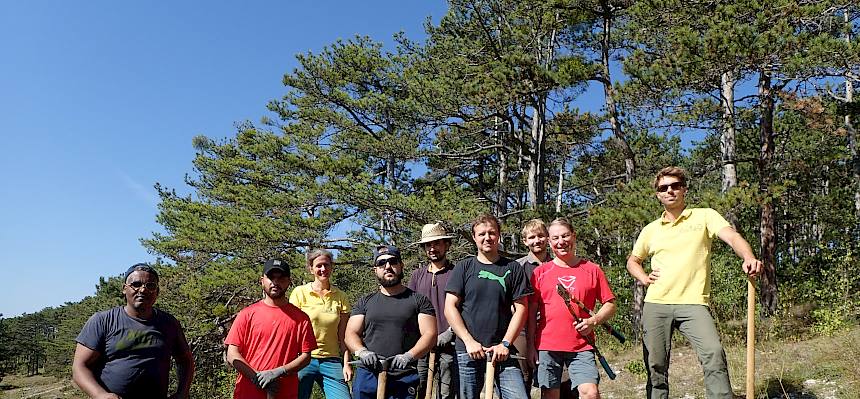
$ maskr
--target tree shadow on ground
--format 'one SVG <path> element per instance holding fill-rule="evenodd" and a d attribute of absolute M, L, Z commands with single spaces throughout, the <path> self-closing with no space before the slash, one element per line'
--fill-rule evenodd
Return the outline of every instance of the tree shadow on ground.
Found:
<path fill-rule="evenodd" d="M 16 389 L 20 388 L 22 387 L 14 385 L 8 384 L 0 384 L 0 391 L 4 391 Z"/>
<path fill-rule="evenodd" d="M 766 396 L 758 395 L 758 399 L 818 399 L 818 396 L 808 391 L 801 382 L 788 379 L 771 378 L 765 381 L 766 390 L 765 393 Z"/>

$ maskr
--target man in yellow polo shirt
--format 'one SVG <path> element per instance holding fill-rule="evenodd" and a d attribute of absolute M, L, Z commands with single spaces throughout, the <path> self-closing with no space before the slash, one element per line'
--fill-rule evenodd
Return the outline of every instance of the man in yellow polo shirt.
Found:
<path fill-rule="evenodd" d="M 628 272 L 647 288 L 642 317 L 644 334 L 644 354 L 647 361 L 648 380 L 646 394 L 648 398 L 669 398 L 668 374 L 672 332 L 675 327 L 692 343 L 702 365 L 707 398 L 733 398 L 725 356 L 716 327 L 708 307 L 710 296 L 711 243 L 716 236 L 727 243 L 743 261 L 742 270 L 749 275 L 756 275 L 761 272 L 762 264 L 754 255 L 750 246 L 719 213 L 709 208 L 686 208 L 685 199 L 687 184 L 684 170 L 677 167 L 666 167 L 659 171 L 654 180 L 657 198 L 665 208 L 661 216 L 643 228 L 627 261 Z M 641 265 L 646 258 L 651 258 L 651 271 L 647 274 Z"/>

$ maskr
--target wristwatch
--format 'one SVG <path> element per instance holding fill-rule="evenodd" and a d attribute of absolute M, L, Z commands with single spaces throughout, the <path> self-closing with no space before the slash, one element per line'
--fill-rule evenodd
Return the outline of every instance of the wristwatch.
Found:
<path fill-rule="evenodd" d="M 508 348 L 509 348 L 510 344 L 510 342 L 506 340 L 502 340 L 501 343 L 503 347 Z"/>

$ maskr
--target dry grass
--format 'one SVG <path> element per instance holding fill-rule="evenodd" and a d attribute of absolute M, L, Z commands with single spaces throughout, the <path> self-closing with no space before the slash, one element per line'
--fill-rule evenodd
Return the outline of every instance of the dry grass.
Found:
<path fill-rule="evenodd" d="M 761 342 L 756 345 L 756 399 L 790 398 L 795 399 L 860 399 L 860 369 L 857 364 L 860 360 L 860 328 L 839 332 L 831 337 L 818 337 L 803 341 L 773 341 Z M 641 347 L 618 353 L 608 353 L 607 357 L 619 377 L 612 382 L 602 373 L 601 392 L 604 398 L 645 398 L 645 379 L 641 361 Z M 679 342 L 675 342 L 670 368 L 670 386 L 672 398 L 704 398 L 704 392 L 702 371 L 694 351 L 681 337 Z M 745 393 L 746 351 L 744 346 L 726 346 L 730 376 L 735 393 L 742 397 Z M 630 372 L 631 368 L 639 373 Z"/>
<path fill-rule="evenodd" d="M 39 375 L 27 377 L 12 375 L 6 375 L 0 383 L 0 398 L 43 399 L 51 399 L 86 398 L 71 381 L 48 376 Z"/>
<path fill-rule="evenodd" d="M 860 399 L 860 326 L 835 333 L 832 337 L 818 337 L 801 341 L 764 341 L 756 344 L 756 399 Z M 601 371 L 601 396 L 606 399 L 644 398 L 645 380 L 641 357 L 641 346 L 616 352 L 607 351 L 606 356 L 618 377 L 613 382 Z M 21 377 L 17 376 L 6 376 L 0 383 L 0 398 L 84 398 L 71 381 L 44 376 Z M 701 367 L 694 352 L 680 337 L 674 346 L 670 368 L 671 398 L 704 398 L 704 391 Z M 730 377 L 736 394 L 743 395 L 745 388 L 745 348 L 741 345 L 730 345 L 726 347 L 728 357 Z"/>

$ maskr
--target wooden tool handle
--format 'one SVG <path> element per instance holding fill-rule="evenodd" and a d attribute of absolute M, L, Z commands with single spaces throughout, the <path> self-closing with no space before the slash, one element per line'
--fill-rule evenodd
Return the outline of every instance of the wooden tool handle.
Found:
<path fill-rule="evenodd" d="M 485 374 L 485 392 L 484 399 L 494 399 L 494 385 L 495 365 L 492 360 L 492 356 L 490 354 L 487 359 L 487 362 Z"/>
<path fill-rule="evenodd" d="M 377 393 L 376 398 L 379 399 L 385 399 L 386 397 L 387 372 L 387 371 L 382 370 L 378 375 Z"/>
<path fill-rule="evenodd" d="M 754 277 L 748 277 L 748 292 L 747 315 L 748 320 L 747 325 L 746 378 L 746 396 L 751 399 L 755 397 L 755 307 L 756 297 L 755 290 Z"/>
<path fill-rule="evenodd" d="M 431 351 L 428 357 L 428 366 L 426 388 L 425 399 L 433 399 L 434 378 L 434 374 L 436 359 L 436 351 Z"/>

